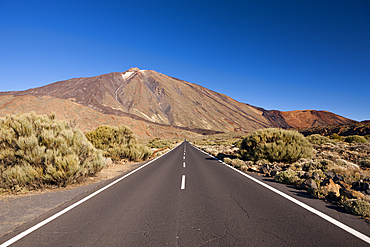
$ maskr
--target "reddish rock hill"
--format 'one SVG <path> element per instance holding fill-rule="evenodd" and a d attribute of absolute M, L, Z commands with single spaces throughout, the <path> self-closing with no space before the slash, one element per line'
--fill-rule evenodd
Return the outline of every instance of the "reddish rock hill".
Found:
<path fill-rule="evenodd" d="M 336 125 L 324 126 L 305 128 L 301 128 L 297 130 L 301 132 L 301 133 L 305 135 L 305 136 L 313 134 L 319 134 L 323 135 L 328 136 L 328 135 L 337 134 L 341 136 L 358 135 L 364 136 L 369 135 L 370 135 L 370 121 L 363 121 L 357 123 L 345 125 Z"/>
<path fill-rule="evenodd" d="M 74 107 L 80 106 L 84 108 L 76 109 L 70 117 L 74 119 L 84 119 L 80 117 L 88 113 L 92 115 L 99 113 L 99 120 L 105 115 L 122 117 L 122 125 L 134 120 L 162 128 L 169 126 L 176 126 L 182 130 L 205 134 L 214 131 L 220 131 L 225 132 L 232 131 L 251 132 L 257 129 L 272 127 L 288 128 L 307 127 L 334 124 L 347 124 L 355 122 L 329 112 L 317 111 L 298 111 L 288 112 L 270 111 L 239 102 L 225 95 L 191 83 L 150 70 L 141 70 L 137 68 L 132 68 L 122 73 L 117 72 L 89 78 L 77 78 L 50 84 L 45 86 L 24 91 L 10 92 L 0 92 L 0 102 L 4 102 L 0 109 L 0 114 L 20 112 L 26 109 L 38 111 L 36 98 L 44 103 L 48 99 L 47 111 L 64 112 L 59 108 L 65 104 L 64 110 L 71 106 L 72 102 Z M 80 122 L 91 127 L 83 127 L 88 130 L 100 123 L 95 116 Z M 25 102 L 30 99 L 24 96 L 33 96 L 33 103 L 24 107 L 20 102 Z M 59 102 L 50 99 L 64 100 Z"/>
<path fill-rule="evenodd" d="M 286 124 L 292 128 L 304 128 L 321 126 L 332 125 L 338 125 L 351 124 L 356 123 L 356 121 L 343 117 L 327 111 L 305 110 L 300 110 L 281 112 L 283 111 L 271 110 L 270 113 L 277 117 L 284 120 Z"/>

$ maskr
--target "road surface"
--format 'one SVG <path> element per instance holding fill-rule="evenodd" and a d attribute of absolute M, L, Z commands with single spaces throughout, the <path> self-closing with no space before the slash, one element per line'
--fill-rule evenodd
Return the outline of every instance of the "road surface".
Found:
<path fill-rule="evenodd" d="M 59 216 L 23 237 L 19 237 L 19 234 L 52 215 L 46 215 L 17 229 L 16 231 L 1 238 L 0 244 L 12 238 L 19 238 L 10 246 L 188 246 L 368 246 L 365 241 L 335 225 L 239 173 L 184 142 L 175 149 Z M 370 237 L 370 228 L 362 221 L 351 215 L 346 215 L 324 206 L 322 201 L 316 200 L 318 206 L 339 220 L 365 235 Z M 292 194 L 291 190 L 283 185 L 266 181 L 265 182 Z M 310 198 L 301 197 L 302 201 L 312 202 Z"/>

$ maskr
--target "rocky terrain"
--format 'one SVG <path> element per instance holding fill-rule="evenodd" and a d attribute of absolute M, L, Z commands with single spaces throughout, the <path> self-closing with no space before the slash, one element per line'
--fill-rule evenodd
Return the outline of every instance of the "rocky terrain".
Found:
<path fill-rule="evenodd" d="M 54 111 L 59 119 L 74 121 L 82 130 L 87 131 L 101 124 L 126 125 L 133 129 L 138 136 L 149 137 L 176 137 L 193 136 L 197 134 L 214 134 L 218 132 L 252 132 L 257 129 L 273 127 L 286 128 L 308 127 L 332 124 L 346 124 L 355 123 L 353 121 L 329 112 L 312 110 L 287 112 L 275 111 L 270 111 L 237 101 L 225 95 L 194 84 L 150 70 L 141 70 L 137 68 L 132 68 L 122 73 L 118 72 L 87 78 L 77 78 L 50 84 L 45 86 L 24 91 L 6 92 L 0 92 L 0 116 L 19 112 L 34 111 L 39 114 Z"/>
<path fill-rule="evenodd" d="M 343 136 L 356 135 L 362 135 L 360 136 L 370 135 L 370 121 L 364 121 L 356 123 L 341 125 L 336 125 L 322 126 L 307 128 L 298 128 L 297 130 L 306 136 L 308 135 L 315 134 L 319 134 L 325 136 L 327 136 L 335 134 Z"/>

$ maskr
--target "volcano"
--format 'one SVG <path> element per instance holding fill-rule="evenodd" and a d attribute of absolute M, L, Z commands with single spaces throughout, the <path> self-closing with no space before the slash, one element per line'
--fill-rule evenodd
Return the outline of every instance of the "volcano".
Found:
<path fill-rule="evenodd" d="M 315 126 L 322 126 L 336 124 L 351 124 L 357 122 L 326 111 L 318 111 L 312 110 L 285 112 L 274 110 L 270 111 L 237 101 L 225 95 L 192 83 L 169 76 L 150 70 L 143 70 L 136 68 L 132 68 L 124 72 L 116 72 L 93 77 L 72 79 L 53 83 L 45 86 L 24 91 L 0 92 L 0 115 L 24 111 L 15 103 L 24 101 L 25 97 L 35 97 L 40 101 L 45 100 L 58 99 L 66 105 L 74 104 L 85 107 L 74 112 L 75 116 L 70 117 L 77 119 L 84 112 L 96 112 L 100 114 L 125 118 L 154 126 L 179 128 L 183 130 L 205 134 L 207 130 L 215 133 L 226 132 L 251 132 L 257 129 L 273 127 L 286 128 L 303 128 Z M 54 105 L 55 111 L 58 117 L 58 106 Z M 53 111 L 53 104 L 47 107 Z M 36 105 L 33 110 L 38 113 Z M 127 120 L 122 120 L 124 126 Z M 97 121 L 92 118 L 88 121 Z"/>

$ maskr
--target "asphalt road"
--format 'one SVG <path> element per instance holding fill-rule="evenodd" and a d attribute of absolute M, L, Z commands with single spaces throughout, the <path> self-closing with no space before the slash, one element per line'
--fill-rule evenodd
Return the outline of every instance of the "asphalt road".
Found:
<path fill-rule="evenodd" d="M 182 145 L 105 190 L 15 242 L 12 246 L 367 246 L 367 243 L 335 225 L 255 182 L 196 149 L 184 141 Z M 316 204 L 332 216 L 370 237 L 370 228 L 362 221 L 353 216 L 343 214 L 325 206 L 322 201 L 312 202 L 310 198 L 300 197 L 304 202 Z M 50 216 L 54 211 L 50 215 L 46 215 L 17 229 L 16 231 L 1 238 L 0 244 Z M 285 186 L 266 180 L 270 185 L 284 189 L 299 199 L 299 193 L 294 193 Z"/>

